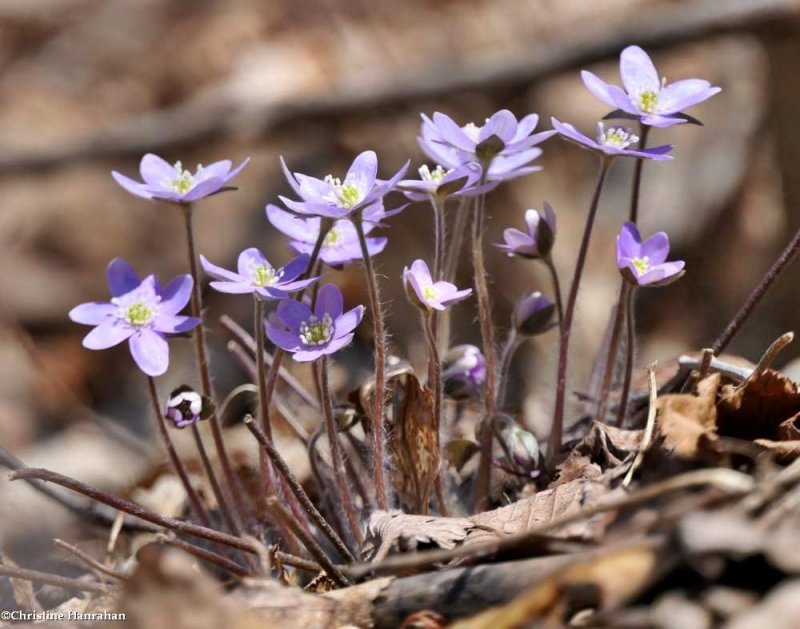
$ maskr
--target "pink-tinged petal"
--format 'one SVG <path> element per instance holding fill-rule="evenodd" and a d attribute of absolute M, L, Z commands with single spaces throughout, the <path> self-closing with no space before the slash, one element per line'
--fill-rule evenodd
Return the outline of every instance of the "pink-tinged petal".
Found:
<path fill-rule="evenodd" d="M 377 154 L 373 151 L 369 150 L 363 152 L 356 157 L 346 175 L 345 181 L 356 186 L 362 197 L 366 196 L 373 187 L 377 178 L 378 166 Z"/>
<path fill-rule="evenodd" d="M 193 286 L 193 281 L 191 275 L 185 274 L 174 278 L 160 291 L 161 299 L 159 312 L 168 315 L 175 315 L 181 311 L 187 304 L 191 297 Z"/>
<path fill-rule="evenodd" d="M 430 160 L 447 168 L 454 168 L 469 160 L 465 158 L 461 158 L 450 146 L 445 144 L 440 140 L 433 140 L 425 136 L 423 130 L 423 136 L 418 137 L 418 143 L 422 151 Z"/>
<path fill-rule="evenodd" d="M 395 189 L 398 183 L 405 175 L 410 165 L 410 160 L 409 160 L 388 180 L 380 181 L 381 195 L 386 194 Z"/>
<path fill-rule="evenodd" d="M 294 175 L 298 183 L 301 193 L 301 198 L 308 201 L 318 201 L 327 197 L 335 193 L 335 188 L 330 182 L 296 172 Z"/>
<path fill-rule="evenodd" d="M 238 281 L 213 281 L 209 284 L 211 288 L 219 292 L 230 294 L 245 294 L 254 292 L 256 288 L 252 283 L 243 281 L 241 279 Z"/>
<path fill-rule="evenodd" d="M 333 284 L 327 284 L 319 290 L 315 307 L 315 314 L 320 320 L 326 313 L 334 320 L 341 316 L 343 309 L 343 297 L 339 288 Z"/>
<path fill-rule="evenodd" d="M 237 167 L 227 173 L 224 177 L 224 182 L 226 183 L 230 181 L 234 178 L 246 167 L 250 160 L 250 157 L 245 158 Z"/>
<path fill-rule="evenodd" d="M 283 196 L 279 196 L 280 199 L 286 206 L 290 210 L 303 217 L 314 216 L 322 216 L 337 219 L 346 217 L 350 210 L 340 208 L 330 203 L 295 201 Z"/>
<path fill-rule="evenodd" d="M 266 205 L 267 218 L 274 227 L 290 238 L 307 242 L 313 242 L 319 233 L 319 229 L 320 219 L 316 218 L 305 219 L 297 217 L 273 204 Z"/>
<path fill-rule="evenodd" d="M 644 91 L 650 91 L 658 93 L 660 88 L 660 79 L 655 67 L 648 54 L 638 46 L 629 46 L 622 51 L 620 59 L 620 73 L 625 90 L 635 99 Z"/>
<path fill-rule="evenodd" d="M 280 160 L 281 166 L 285 177 L 287 181 L 295 192 L 299 196 L 303 199 L 303 195 L 298 182 L 295 176 L 289 169 L 283 157 L 281 155 Z"/>
<path fill-rule="evenodd" d="M 666 115 L 651 114 L 649 115 L 645 115 L 641 117 L 641 122 L 646 125 L 658 128 L 668 128 L 676 125 L 683 124 L 687 122 L 684 118 L 678 116 Z"/>
<path fill-rule="evenodd" d="M 174 166 L 170 164 L 160 157 L 153 154 L 147 154 L 141 159 L 139 170 L 143 181 L 149 185 L 162 188 L 168 185 L 177 176 Z"/>
<path fill-rule="evenodd" d="M 292 300 L 285 300 L 280 302 L 277 309 L 277 317 L 290 328 L 294 333 L 298 332 L 301 325 L 309 320 L 312 314 L 310 308 L 304 303 Z"/>
<path fill-rule="evenodd" d="M 436 111 L 433 115 L 433 123 L 440 136 L 440 140 L 464 151 L 471 152 L 475 150 L 476 142 L 470 138 L 462 128 L 458 125 L 448 116 Z"/>
<path fill-rule="evenodd" d="M 143 327 L 129 339 L 129 348 L 136 363 L 143 372 L 152 377 L 163 375 L 167 370 L 169 363 L 169 347 L 165 338 L 157 332 Z"/>
<path fill-rule="evenodd" d="M 100 350 L 109 348 L 119 344 L 129 338 L 134 333 L 135 329 L 117 320 L 100 324 L 87 334 L 82 341 L 84 347 L 91 350 Z"/>
<path fill-rule="evenodd" d="M 350 332 L 358 326 L 362 320 L 364 315 L 365 309 L 363 305 L 359 305 L 343 314 L 335 321 L 335 335 L 337 337 Z"/>
<path fill-rule="evenodd" d="M 281 279 L 281 284 L 290 282 L 305 273 L 312 271 L 309 267 L 310 257 L 309 255 L 300 255 L 292 260 L 283 267 L 282 266 L 283 275 Z"/>
<path fill-rule="evenodd" d="M 324 348 L 324 354 L 332 354 L 340 350 L 349 345 L 352 341 L 354 337 L 354 333 L 351 333 L 335 338 L 330 341 Z"/>
<path fill-rule="evenodd" d="M 403 271 L 403 283 L 409 300 L 415 305 L 430 305 L 430 301 L 424 296 L 424 287 L 419 276 L 406 266 Z M 429 287 L 432 283 L 429 279 L 425 285 Z M 411 293 L 413 290 L 413 296 Z"/>
<path fill-rule="evenodd" d="M 221 160 L 203 167 L 201 172 L 200 170 L 195 177 L 196 181 L 203 181 L 214 177 L 225 180 L 227 175 L 230 170 L 232 164 L 231 160 Z"/>
<path fill-rule="evenodd" d="M 472 292 L 472 289 L 466 289 L 454 292 L 449 294 L 441 300 L 444 306 L 449 306 L 464 300 L 470 296 Z"/>
<path fill-rule="evenodd" d="M 164 315 L 160 313 L 153 322 L 153 329 L 158 332 L 170 334 L 184 333 L 193 329 L 200 323 L 200 319 L 195 317 L 176 315 Z"/>
<path fill-rule="evenodd" d="M 623 268 L 624 264 L 620 265 L 622 260 L 636 258 L 641 256 L 641 237 L 635 224 L 629 221 L 623 225 L 620 233 L 617 238 L 617 254 L 618 268 Z"/>
<path fill-rule="evenodd" d="M 661 264 L 666 261 L 670 248 L 668 235 L 664 232 L 656 232 L 641 245 L 641 256 L 648 257 L 650 265 L 653 266 Z"/>
<path fill-rule="evenodd" d="M 420 280 L 421 284 L 426 286 L 432 284 L 432 277 L 428 266 L 423 259 L 417 259 L 412 264 L 410 268 L 411 273 Z"/>
<path fill-rule="evenodd" d="M 488 173 L 490 178 L 501 176 L 529 164 L 538 158 L 543 152 L 541 148 L 535 147 L 507 156 L 499 156 L 494 159 L 490 165 Z"/>
<path fill-rule="evenodd" d="M 181 201 L 188 202 L 194 201 L 210 195 L 217 191 L 224 186 L 224 179 L 217 177 L 212 177 L 202 181 L 196 185 L 187 193 L 181 197 Z"/>
<path fill-rule="evenodd" d="M 204 271 L 213 278 L 233 282 L 241 282 L 242 278 L 234 272 L 228 270 L 213 264 L 204 256 L 200 254 L 199 258 Z"/>
<path fill-rule="evenodd" d="M 504 230 L 503 235 L 505 242 L 496 246 L 508 250 L 509 255 L 516 253 L 524 255 L 535 256 L 539 255 L 535 240 L 525 233 L 515 228 L 509 228 Z"/>
<path fill-rule="evenodd" d="M 107 302 L 89 302 L 78 305 L 69 311 L 68 316 L 73 322 L 81 324 L 97 326 L 111 319 L 116 318 L 118 310 L 117 306 Z"/>
<path fill-rule="evenodd" d="M 610 85 L 592 73 L 584 70 L 581 74 L 582 79 L 586 87 L 594 96 L 608 105 L 613 107 L 617 106 L 614 100 L 611 96 L 609 92 Z"/>
<path fill-rule="evenodd" d="M 515 142 L 519 141 L 529 136 L 537 126 L 539 119 L 539 114 L 531 113 L 521 119 L 518 124 L 516 132 L 511 141 Z"/>
<path fill-rule="evenodd" d="M 639 109 L 628 94 L 625 91 L 618 87 L 613 85 L 608 85 L 608 93 L 615 106 L 623 111 L 633 115 L 640 115 Z"/>
<path fill-rule="evenodd" d="M 153 195 L 140 183 L 116 171 L 112 171 L 112 176 L 119 185 L 123 187 L 126 191 L 135 196 L 146 199 L 151 200 L 153 199 Z"/>
<path fill-rule="evenodd" d="M 266 332 L 269 339 L 272 343 L 284 350 L 292 352 L 298 350 L 302 345 L 298 336 L 290 331 L 281 329 L 271 325 L 267 325 Z"/>
<path fill-rule="evenodd" d="M 121 258 L 115 258 L 109 264 L 106 271 L 107 280 L 110 292 L 113 298 L 124 295 L 140 285 L 141 281 L 136 273 L 127 261 Z"/>
<path fill-rule="evenodd" d="M 491 116 L 486 124 L 482 128 L 479 137 L 481 142 L 494 135 L 498 137 L 505 143 L 511 141 L 514 137 L 516 133 L 518 124 L 517 120 L 513 113 L 508 110 L 500 110 Z"/>
<path fill-rule="evenodd" d="M 595 141 L 580 132 L 570 123 L 563 123 L 551 116 L 551 123 L 557 132 L 566 138 L 592 148 L 599 148 L 599 144 Z"/>
<path fill-rule="evenodd" d="M 242 251 L 238 257 L 237 264 L 237 269 L 240 281 L 241 279 L 251 280 L 253 270 L 259 266 L 264 265 L 272 267 L 258 248 L 252 247 Z"/>
<path fill-rule="evenodd" d="M 658 113 L 663 114 L 677 113 L 706 100 L 720 92 L 721 88 L 711 86 L 708 81 L 697 79 L 679 80 L 667 86 L 658 94 L 657 109 Z"/>
<path fill-rule="evenodd" d="M 506 146 L 506 152 L 511 152 L 524 151 L 540 144 L 558 133 L 554 130 L 547 130 L 529 136 L 518 141 L 514 141 Z"/>
<path fill-rule="evenodd" d="M 685 263 L 684 261 L 675 261 L 659 265 L 637 278 L 638 283 L 643 286 L 663 286 L 679 279 L 683 274 Z"/>

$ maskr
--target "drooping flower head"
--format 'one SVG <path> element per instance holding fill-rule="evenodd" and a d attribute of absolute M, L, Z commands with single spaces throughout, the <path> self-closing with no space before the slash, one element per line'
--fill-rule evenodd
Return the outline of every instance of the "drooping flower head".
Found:
<path fill-rule="evenodd" d="M 553 126 L 564 138 L 577 144 L 583 148 L 598 151 L 612 157 L 622 156 L 642 158 L 657 160 L 668 160 L 673 158 L 668 154 L 672 149 L 673 145 L 663 145 L 650 148 L 641 149 L 629 148 L 638 144 L 639 138 L 623 127 L 612 127 L 606 128 L 602 122 L 598 123 L 598 132 L 596 141 L 578 131 L 574 126 L 568 123 L 563 123 L 554 118 L 550 118 Z"/>
<path fill-rule="evenodd" d="M 505 242 L 496 244 L 498 248 L 505 250 L 509 256 L 518 256 L 533 259 L 548 257 L 553 247 L 556 231 L 556 217 L 549 203 L 544 202 L 544 215 L 533 209 L 526 210 L 525 214 L 526 232 L 513 228 L 505 229 L 503 233 Z"/>
<path fill-rule="evenodd" d="M 443 371 L 442 375 L 445 392 L 448 396 L 458 399 L 470 397 L 480 391 L 486 379 L 486 361 L 479 348 L 473 345 L 466 344 L 451 347 L 443 358 Z"/>
<path fill-rule="evenodd" d="M 374 151 L 364 151 L 356 157 L 343 180 L 330 175 L 322 179 L 291 172 L 281 157 L 281 163 L 287 180 L 296 194 L 300 197 L 299 201 L 280 196 L 281 201 L 292 211 L 303 217 L 314 216 L 335 219 L 350 218 L 373 205 L 380 203 L 384 197 L 393 190 L 408 168 L 408 162 L 387 181 L 377 179 L 378 165 L 377 156 Z"/>
<path fill-rule="evenodd" d="M 542 150 L 536 146 L 553 135 L 553 130 L 532 134 L 540 117 L 531 113 L 518 122 L 512 111 L 502 110 L 495 113 L 480 126 L 472 122 L 461 127 L 447 115 L 437 112 L 430 118 L 422 114 L 423 123 L 418 141 L 423 151 L 430 159 L 448 169 L 452 169 L 471 162 L 482 164 L 486 169 L 486 180 L 498 182 L 518 177 L 540 170 L 540 166 L 529 165 L 542 154 Z"/>
<path fill-rule="evenodd" d="M 210 263 L 202 254 L 199 259 L 205 271 L 217 281 L 211 281 L 210 286 L 220 292 L 238 294 L 253 293 L 264 299 L 282 299 L 292 292 L 300 290 L 315 282 L 319 278 L 297 279 L 307 271 L 310 256 L 306 254 L 300 255 L 284 266 L 277 268 L 270 264 L 257 248 L 248 248 L 239 254 L 236 273 Z"/>
<path fill-rule="evenodd" d="M 322 221 L 319 217 L 302 218 L 269 203 L 266 207 L 267 218 L 275 228 L 293 239 L 288 243 L 297 253 L 311 254 L 319 236 Z M 349 219 L 339 219 L 332 224 L 325 237 L 318 256 L 331 267 L 340 267 L 362 258 L 362 253 L 355 227 Z M 382 203 L 378 202 L 364 211 L 363 218 L 363 227 L 365 234 L 369 234 L 385 216 Z M 367 237 L 366 242 L 369 255 L 374 256 L 383 251 L 388 241 L 386 237 Z"/>
<path fill-rule="evenodd" d="M 620 59 L 620 74 L 624 89 L 607 83 L 589 71 L 582 71 L 583 81 L 592 94 L 607 104 L 639 118 L 643 124 L 663 128 L 687 122 L 687 118 L 680 113 L 686 109 L 704 101 L 721 91 L 720 87 L 714 87 L 707 81 L 699 79 L 680 80 L 668 85 L 665 79 L 660 79 L 657 71 L 648 54 L 639 46 L 629 46 L 622 51 Z"/>
<path fill-rule="evenodd" d="M 407 296 L 414 305 L 424 311 L 439 310 L 444 310 L 449 306 L 464 300 L 472 293 L 472 289 L 458 290 L 454 284 L 444 281 L 434 282 L 427 264 L 422 260 L 418 259 L 413 262 L 410 268 L 405 266 L 403 273 L 403 281 Z"/>
<path fill-rule="evenodd" d="M 517 302 L 512 313 L 512 322 L 517 332 L 524 336 L 535 336 L 546 332 L 556 325 L 553 321 L 553 316 L 556 310 L 554 302 L 540 292 L 536 291 L 524 297 Z"/>
<path fill-rule="evenodd" d="M 199 165 L 194 173 L 185 169 L 180 161 L 171 165 L 160 157 L 153 154 L 145 154 L 140 163 L 140 174 L 143 182 L 136 181 L 116 171 L 111 172 L 113 177 L 125 190 L 134 195 L 146 199 L 171 201 L 177 203 L 186 203 L 198 200 L 221 191 L 249 162 L 249 157 L 231 171 L 232 163 L 229 159 L 215 162 L 207 166 Z"/>
<path fill-rule="evenodd" d="M 419 168 L 420 179 L 399 181 L 398 186 L 411 201 L 426 201 L 431 195 L 441 200 L 451 196 L 474 196 L 488 191 L 497 186 L 498 182 L 490 182 L 479 186 L 482 170 L 480 165 L 474 162 L 470 162 L 447 170 L 438 164 L 432 171 L 426 164 Z"/>
<path fill-rule="evenodd" d="M 175 427 L 181 429 L 192 426 L 209 417 L 213 411 L 214 404 L 210 399 L 203 396 L 187 385 L 182 385 L 170 392 L 164 417 L 174 423 Z"/>
<path fill-rule="evenodd" d="M 169 350 L 165 335 L 188 332 L 201 323 L 199 319 L 178 314 L 186 305 L 190 299 L 193 283 L 191 276 L 187 274 L 175 277 L 163 288 L 153 274 L 141 280 L 125 259 L 115 258 L 109 265 L 107 271 L 108 284 L 112 297 L 110 302 L 89 302 L 75 307 L 69 313 L 70 320 L 80 324 L 95 326 L 83 340 L 83 347 L 94 350 L 107 349 L 127 340 L 133 358 L 141 370 L 149 376 L 159 376 L 166 372 L 169 362 Z"/>
<path fill-rule="evenodd" d="M 670 247 L 667 234 L 663 232 L 657 232 L 643 243 L 635 223 L 626 222 L 617 238 L 616 252 L 617 258 L 617 266 L 625 279 L 634 285 L 643 286 L 662 286 L 672 283 L 681 277 L 684 273 L 685 261 L 666 262 Z"/>
<path fill-rule="evenodd" d="M 354 337 L 353 331 L 363 318 L 364 306 L 360 305 L 343 313 L 343 297 L 339 288 L 332 284 L 327 284 L 320 289 L 313 312 L 305 303 L 287 299 L 280 302 L 276 314 L 267 324 L 267 336 L 277 346 L 292 354 L 296 362 L 307 362 L 315 360 L 324 355 L 332 354 L 348 345 Z"/>

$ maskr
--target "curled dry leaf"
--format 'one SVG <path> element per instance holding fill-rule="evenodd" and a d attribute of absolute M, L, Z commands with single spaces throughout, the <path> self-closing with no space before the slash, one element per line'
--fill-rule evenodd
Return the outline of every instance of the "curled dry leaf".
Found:
<path fill-rule="evenodd" d="M 664 438 L 664 445 L 678 456 L 684 458 L 693 458 L 697 456 L 704 441 L 716 439 L 717 416 L 716 397 L 719 389 L 721 376 L 717 373 L 707 377 L 697 384 L 697 394 L 674 394 L 659 396 L 657 403 L 657 429 Z"/>

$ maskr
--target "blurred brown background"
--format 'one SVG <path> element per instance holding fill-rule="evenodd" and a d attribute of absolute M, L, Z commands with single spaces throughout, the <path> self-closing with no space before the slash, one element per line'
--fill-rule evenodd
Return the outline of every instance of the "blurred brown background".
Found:
<path fill-rule="evenodd" d="M 277 263 L 292 254 L 265 219 L 263 207 L 287 190 L 277 158 L 283 154 L 295 170 L 319 176 L 342 172 L 356 153 L 373 147 L 386 177 L 410 157 L 413 173 L 423 160 L 416 143 L 420 112 L 445 111 L 463 123 L 505 107 L 520 115 L 538 111 L 545 129 L 552 114 L 590 132 L 606 110 L 583 86 L 578 71 L 584 67 L 618 83 L 617 57 L 623 47 L 636 42 L 652 53 L 660 73 L 672 80 L 699 76 L 723 87 L 721 95 L 690 111 L 706 124 L 657 131 L 652 141 L 675 143 L 674 162 L 646 164 L 641 210 L 643 231 L 667 230 L 673 240 L 675 257 L 687 259 L 688 276 L 672 288 L 642 292 L 638 306 L 641 337 L 640 365 L 710 343 L 800 224 L 800 1 L 774 0 L 335 0 L 264 1 L 221 0 L 1 0 L 0 5 L 0 423 L 0 444 L 31 464 L 43 464 L 115 490 L 132 484 L 149 461 L 119 429 L 148 440 L 150 431 L 142 382 L 125 348 L 91 353 L 79 345 L 86 328 L 70 323 L 65 313 L 78 302 L 106 298 L 104 267 L 113 256 L 126 257 L 139 271 L 166 277 L 186 269 L 181 217 L 169 207 L 130 197 L 109 177 L 112 168 L 133 175 L 143 152 L 153 152 L 188 165 L 251 156 L 252 162 L 235 182 L 241 190 L 203 201 L 196 218 L 199 250 L 218 264 L 231 265 L 241 248 L 258 245 Z M 592 155 L 554 138 L 543 145 L 542 172 L 504 186 L 491 196 L 487 242 L 498 241 L 504 227 L 522 224 L 523 211 L 549 200 L 559 216 L 556 262 L 567 284 L 595 175 Z M 627 212 L 632 164 L 618 163 L 607 186 L 579 304 L 571 377 L 575 390 L 583 386 L 619 284 L 613 257 L 614 236 Z M 430 208 L 416 204 L 391 221 L 389 248 L 378 258 L 394 352 L 421 365 L 424 353 L 415 315 L 404 299 L 399 278 L 403 265 L 432 253 Z M 780 282 L 731 349 L 753 360 L 779 334 L 798 325 L 798 267 Z M 520 356 L 515 366 L 526 391 L 525 415 L 533 425 L 546 427 L 552 402 L 556 335 L 540 338 Z M 510 306 L 525 291 L 550 288 L 542 268 L 490 251 L 497 325 L 504 331 Z M 215 321 L 225 311 L 250 328 L 249 300 L 206 292 L 218 388 L 225 392 L 244 379 L 225 354 L 225 336 Z M 0 542 L 22 524 L 50 530 L 61 516 L 17 486 L 0 479 Z M 172 342 L 173 362 L 161 390 L 195 378 L 187 341 Z M 472 303 L 455 308 L 457 342 L 479 341 Z M 351 304 L 366 301 L 358 266 L 328 278 L 342 285 Z M 350 353 L 351 381 L 357 381 L 369 357 L 365 324 L 360 348 Z M 472 274 L 465 259 L 459 283 L 467 285 Z M 800 346 L 787 350 L 784 361 L 800 354 Z"/>

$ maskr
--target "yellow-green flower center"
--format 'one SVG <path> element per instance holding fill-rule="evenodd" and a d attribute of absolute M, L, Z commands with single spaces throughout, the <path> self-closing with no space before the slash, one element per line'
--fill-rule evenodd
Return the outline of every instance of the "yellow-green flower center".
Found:
<path fill-rule="evenodd" d="M 327 247 L 331 247 L 337 245 L 340 239 L 340 236 L 335 227 L 329 230 L 324 239 L 323 245 Z"/>
<path fill-rule="evenodd" d="M 362 199 L 361 192 L 355 183 L 346 181 L 343 184 L 340 179 L 327 175 L 324 180 L 334 188 L 334 196 L 337 203 L 344 208 L 351 209 L 357 205 Z"/>
<path fill-rule="evenodd" d="M 176 174 L 175 178 L 171 180 L 170 185 L 175 191 L 181 194 L 186 194 L 194 187 L 195 183 L 194 176 L 188 170 L 184 170 L 180 161 L 179 161 L 174 164 L 175 174 Z"/>
<path fill-rule="evenodd" d="M 644 257 L 632 259 L 632 263 L 638 275 L 641 276 L 649 270 L 650 266 L 649 256 L 644 256 Z"/>
<path fill-rule="evenodd" d="M 299 336 L 304 345 L 323 345 L 329 342 L 333 334 L 333 322 L 331 317 L 326 313 L 320 321 L 316 316 L 312 315 L 307 322 L 301 323 Z"/>
<path fill-rule="evenodd" d="M 259 264 L 253 269 L 252 276 L 252 280 L 255 285 L 261 287 L 272 286 L 280 279 L 283 274 L 283 271 L 278 271 L 266 264 Z"/>
<path fill-rule="evenodd" d="M 427 182 L 440 183 L 447 173 L 441 165 L 437 165 L 435 169 L 432 172 L 427 165 L 423 165 L 418 171 L 422 180 Z"/>
<path fill-rule="evenodd" d="M 651 90 L 645 90 L 639 94 L 639 110 L 645 113 L 654 113 L 658 100 L 658 92 Z"/>
<path fill-rule="evenodd" d="M 424 287 L 422 291 L 424 299 L 431 301 L 438 299 L 438 292 L 433 285 Z"/>
<path fill-rule="evenodd" d="M 128 306 L 124 313 L 125 320 L 131 325 L 139 327 L 144 326 L 151 322 L 155 315 L 155 309 L 148 307 L 145 303 L 137 302 Z"/>

